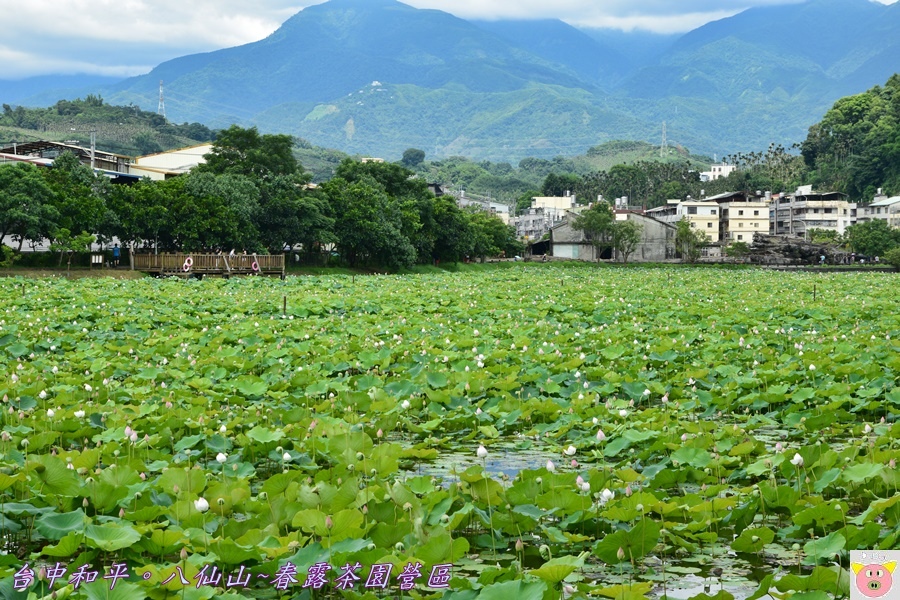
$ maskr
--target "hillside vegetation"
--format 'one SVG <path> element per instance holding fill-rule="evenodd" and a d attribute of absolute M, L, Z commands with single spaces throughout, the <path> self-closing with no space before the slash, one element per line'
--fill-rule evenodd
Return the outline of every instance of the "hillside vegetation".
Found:
<path fill-rule="evenodd" d="M 96 145 L 106 151 L 131 156 L 137 156 L 214 140 L 214 131 L 199 123 L 170 124 L 162 115 L 141 110 L 134 106 L 119 106 L 108 104 L 100 96 L 88 95 L 85 99 L 63 100 L 48 108 L 28 108 L 3 104 L 3 112 L 0 116 L 0 139 L 5 144 L 42 140 L 59 141 L 76 141 L 83 146 L 89 144 L 91 131 L 96 132 Z"/>

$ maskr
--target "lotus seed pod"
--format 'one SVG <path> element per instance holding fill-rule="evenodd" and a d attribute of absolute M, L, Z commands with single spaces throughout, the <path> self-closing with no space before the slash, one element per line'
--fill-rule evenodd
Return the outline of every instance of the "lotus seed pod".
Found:
<path fill-rule="evenodd" d="M 397 542 L 394 547 L 396 551 L 401 552 L 405 551 L 405 545 L 401 542 Z"/>

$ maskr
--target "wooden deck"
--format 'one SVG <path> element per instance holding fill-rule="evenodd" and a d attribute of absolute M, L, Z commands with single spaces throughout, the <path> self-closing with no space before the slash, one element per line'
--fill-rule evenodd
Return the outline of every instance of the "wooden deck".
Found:
<path fill-rule="evenodd" d="M 136 254 L 131 257 L 134 270 L 163 275 L 192 276 L 215 275 L 227 277 L 234 275 L 278 275 L 284 278 L 285 270 L 285 262 L 284 255 L 237 255 L 186 253 L 174 254 Z"/>

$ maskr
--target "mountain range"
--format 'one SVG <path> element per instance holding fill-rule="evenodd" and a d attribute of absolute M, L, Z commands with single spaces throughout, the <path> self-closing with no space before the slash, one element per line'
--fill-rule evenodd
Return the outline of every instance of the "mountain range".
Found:
<path fill-rule="evenodd" d="M 454 155 L 514 161 L 526 156 L 573 155 L 613 138 L 661 142 L 664 126 L 669 145 L 683 144 L 696 151 L 723 154 L 803 141 L 808 130 L 838 98 L 883 83 L 900 66 L 900 3 L 884 5 L 866 0 L 820 0 L 751 9 L 678 36 L 606 30 L 580 30 L 559 20 L 471 22 L 441 11 L 417 9 L 393 0 L 334 0 L 304 9 L 262 41 L 164 62 L 147 74 L 117 82 L 92 82 L 90 90 L 110 102 L 154 107 L 157 102 L 160 80 L 164 80 L 167 115 L 173 121 L 198 121 L 217 128 L 237 123 L 300 136 L 316 144 L 356 153 L 396 158 L 408 147 L 419 147 L 433 158 Z M 19 102 L 52 104 L 52 80 L 43 77 L 42 85 L 0 86 L 0 94 L 29 88 L 35 93 Z M 74 87 L 70 79 L 56 88 Z"/>

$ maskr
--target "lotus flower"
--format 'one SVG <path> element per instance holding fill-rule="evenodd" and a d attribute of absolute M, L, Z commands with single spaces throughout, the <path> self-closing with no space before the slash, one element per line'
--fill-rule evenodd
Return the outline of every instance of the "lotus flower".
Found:
<path fill-rule="evenodd" d="M 78 410 L 74 412 L 74 416 L 79 419 L 84 417 L 85 415 L 85 411 L 83 410 Z"/>
<path fill-rule="evenodd" d="M 55 411 L 52 409 L 48 409 L 47 412 L 47 417 L 49 418 L 53 418 L 55 415 Z"/>
<path fill-rule="evenodd" d="M 612 491 L 605 487 L 600 494 L 599 500 L 601 505 L 604 505 L 613 499 L 615 495 Z"/>
<path fill-rule="evenodd" d="M 602 442 L 606 440 L 606 436 L 602 430 L 598 430 L 596 435 L 596 439 L 600 442 Z"/>
<path fill-rule="evenodd" d="M 224 464 L 227 460 L 227 455 L 224 453 L 219 452 L 216 456 L 216 461 L 221 464 Z"/>
<path fill-rule="evenodd" d="M 205 498 L 201 497 L 198 500 L 194 501 L 194 505 L 197 510 L 202 513 L 207 511 L 210 506 L 208 502 Z"/>
<path fill-rule="evenodd" d="M 553 464 L 552 460 L 548 460 L 546 464 L 546 469 L 551 472 L 555 472 L 556 468 L 554 462 Z"/>
<path fill-rule="evenodd" d="M 794 457 L 790 461 L 794 466 L 798 467 L 802 467 L 804 463 L 803 457 L 798 453 L 795 453 Z"/>
<path fill-rule="evenodd" d="M 567 456 L 573 456 L 577 451 L 577 450 L 574 446 L 570 445 L 564 450 L 564 454 Z"/>
<path fill-rule="evenodd" d="M 480 445 L 477 450 L 476 454 L 480 459 L 484 459 L 488 456 L 488 452 L 484 446 Z"/>

